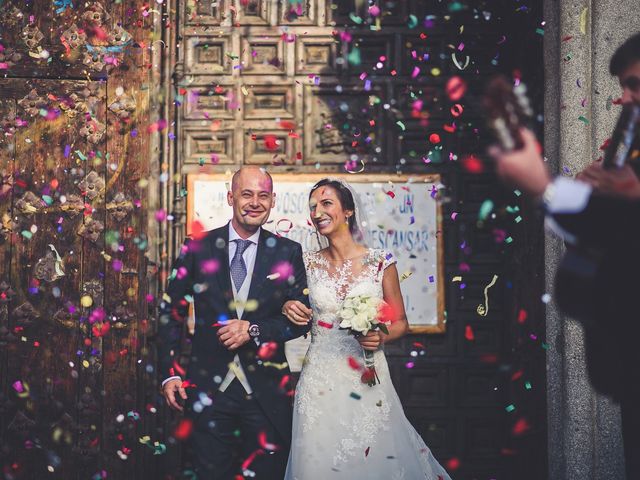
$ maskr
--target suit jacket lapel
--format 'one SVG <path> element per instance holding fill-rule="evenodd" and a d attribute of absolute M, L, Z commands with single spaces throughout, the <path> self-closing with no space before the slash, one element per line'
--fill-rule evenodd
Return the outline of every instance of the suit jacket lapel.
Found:
<path fill-rule="evenodd" d="M 265 249 L 266 245 L 267 232 L 261 228 L 261 232 L 258 243 L 255 262 L 249 292 L 248 299 L 258 300 L 263 287 L 268 281 L 266 277 L 269 275 L 269 269 L 271 265 L 269 255 L 266 255 Z"/>
<path fill-rule="evenodd" d="M 215 258 L 219 261 L 219 268 L 216 275 L 222 297 L 226 300 L 230 294 L 232 300 L 233 296 L 230 276 L 229 263 L 229 224 L 221 229 L 220 235 L 215 235 L 211 237 L 211 248 Z M 224 240 L 225 244 L 224 248 L 218 248 L 215 243 L 220 239 Z"/>

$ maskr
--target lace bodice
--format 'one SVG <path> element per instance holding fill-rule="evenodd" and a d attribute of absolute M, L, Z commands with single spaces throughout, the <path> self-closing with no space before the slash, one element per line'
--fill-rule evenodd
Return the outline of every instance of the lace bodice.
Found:
<path fill-rule="evenodd" d="M 353 289 L 365 284 L 381 298 L 383 294 L 382 289 L 382 279 L 384 271 L 388 266 L 396 262 L 395 258 L 389 253 L 379 249 L 368 249 L 365 254 L 354 259 L 345 261 L 341 266 L 333 267 L 321 252 L 306 252 L 304 258 L 309 288 L 311 306 L 314 313 L 314 318 L 311 329 L 312 341 L 329 336 L 347 336 L 353 339 L 348 332 L 338 329 L 339 322 L 338 313 L 345 298 Z"/>

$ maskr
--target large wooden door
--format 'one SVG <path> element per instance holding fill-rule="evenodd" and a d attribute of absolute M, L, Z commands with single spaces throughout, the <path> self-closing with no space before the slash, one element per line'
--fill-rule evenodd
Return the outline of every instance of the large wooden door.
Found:
<path fill-rule="evenodd" d="M 0 232 L 0 412 L 1 463 L 6 478 L 27 479 L 52 478 L 141 478 L 146 452 L 153 452 L 153 442 L 141 443 L 140 437 L 154 436 L 147 423 L 155 410 L 152 364 L 145 341 L 148 323 L 145 251 L 148 247 L 146 215 L 150 136 L 148 82 L 151 55 L 145 43 L 152 24 L 146 18 L 143 2 L 53 2 L 0 1 L 1 44 L 0 55 L 0 165 L 0 214 L 3 222 Z"/>

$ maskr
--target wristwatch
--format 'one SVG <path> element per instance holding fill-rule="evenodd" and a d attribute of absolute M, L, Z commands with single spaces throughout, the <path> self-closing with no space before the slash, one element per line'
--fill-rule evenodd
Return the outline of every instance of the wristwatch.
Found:
<path fill-rule="evenodd" d="M 260 330 L 258 325 L 256 324 L 251 324 L 248 328 L 248 333 L 251 338 L 255 338 L 259 336 L 260 334 Z"/>

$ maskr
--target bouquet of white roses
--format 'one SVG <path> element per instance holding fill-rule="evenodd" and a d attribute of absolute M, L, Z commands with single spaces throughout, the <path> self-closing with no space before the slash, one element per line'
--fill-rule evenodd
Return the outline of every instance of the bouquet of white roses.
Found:
<path fill-rule="evenodd" d="M 386 334 L 389 333 L 385 323 L 380 321 L 380 309 L 384 304 L 383 300 L 379 298 L 378 292 L 374 290 L 374 285 L 370 284 L 362 283 L 353 288 L 345 298 L 338 314 L 341 321 L 339 329 L 349 329 L 351 334 L 357 337 L 366 336 L 369 331 L 380 330 Z M 380 382 L 375 369 L 374 352 L 372 351 L 363 349 L 365 371 L 362 376 L 362 382 L 372 386 Z"/>

